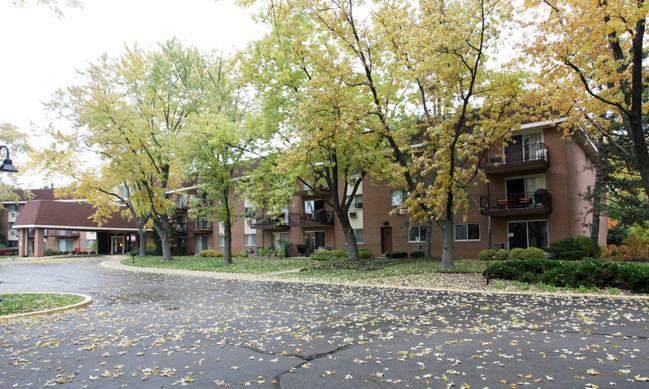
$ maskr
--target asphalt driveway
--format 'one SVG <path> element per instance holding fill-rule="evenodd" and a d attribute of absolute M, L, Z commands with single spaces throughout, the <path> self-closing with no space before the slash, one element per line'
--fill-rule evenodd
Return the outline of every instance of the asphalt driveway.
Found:
<path fill-rule="evenodd" d="M 649 378 L 649 302 L 645 299 L 627 299 L 497 294 L 341 286 L 337 285 L 223 279 L 181 275 L 147 273 L 101 267 L 98 259 L 77 259 L 66 261 L 0 262 L 0 293 L 34 291 L 76 292 L 92 296 L 95 302 L 86 308 L 48 315 L 0 321 L 0 387 L 42 387 L 62 385 L 69 388 L 166 387 L 177 385 L 204 387 L 274 386 L 283 388 L 446 387 L 499 388 L 504 387 L 578 388 L 591 387 L 647 387 Z"/>

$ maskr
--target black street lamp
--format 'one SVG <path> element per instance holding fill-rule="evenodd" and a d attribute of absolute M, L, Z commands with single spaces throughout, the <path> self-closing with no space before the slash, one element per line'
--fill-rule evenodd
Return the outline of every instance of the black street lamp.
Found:
<path fill-rule="evenodd" d="M 10 160 L 9 150 L 5 145 L 1 145 L 3 146 L 0 146 L 0 150 L 5 149 L 7 153 L 7 158 L 5 159 L 0 167 L 0 171 L 5 172 L 13 173 L 18 172 L 18 170 L 13 164 L 11 158 Z"/>
<path fill-rule="evenodd" d="M 3 146 L 0 146 L 0 150 L 5 149 L 7 153 L 7 158 L 5 159 L 0 167 L 0 171 L 5 172 L 13 173 L 18 172 L 18 170 L 13 164 L 10 158 L 9 151 L 9 150 L 5 145 L 1 145 Z M 0 302 L 2 302 L 2 300 L 0 297 Z"/>

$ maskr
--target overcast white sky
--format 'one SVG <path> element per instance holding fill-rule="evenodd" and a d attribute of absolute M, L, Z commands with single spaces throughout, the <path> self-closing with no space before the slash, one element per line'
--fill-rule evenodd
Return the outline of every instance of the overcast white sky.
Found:
<path fill-rule="evenodd" d="M 54 91 L 74 83 L 76 69 L 83 69 L 105 52 L 114 58 L 122 53 L 125 45 L 131 46 L 135 43 L 144 48 L 155 47 L 157 43 L 177 36 L 185 45 L 195 46 L 201 50 L 223 50 L 227 53 L 245 47 L 245 43 L 260 36 L 263 28 L 253 23 L 246 12 L 233 5 L 231 0 L 83 0 L 83 9 L 68 8 L 62 7 L 65 16 L 59 17 L 46 6 L 37 6 L 33 0 L 23 7 L 17 7 L 8 0 L 0 0 L 0 46 L 2 55 L 0 61 L 0 122 L 8 122 L 16 125 L 24 131 L 36 133 L 33 128 L 46 126 L 49 121 L 41 103 L 49 100 Z M 43 185 L 20 179 L 24 186 Z M 11 155 L 15 163 L 17 156 Z"/>

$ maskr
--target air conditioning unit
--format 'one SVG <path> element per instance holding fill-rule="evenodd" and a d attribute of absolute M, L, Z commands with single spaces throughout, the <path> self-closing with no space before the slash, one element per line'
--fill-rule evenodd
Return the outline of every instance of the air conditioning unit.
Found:
<path fill-rule="evenodd" d="M 357 212 L 349 212 L 349 217 L 352 218 L 356 218 L 358 217 Z"/>
<path fill-rule="evenodd" d="M 357 177 L 353 177 L 349 179 L 349 183 L 350 185 L 354 185 L 358 182 L 358 178 Z"/>
<path fill-rule="evenodd" d="M 414 251 L 423 251 L 423 244 L 415 244 L 414 247 Z"/>
<path fill-rule="evenodd" d="M 13 219 L 17 218 L 17 212 L 10 212 L 9 215 L 10 218 L 15 218 Z"/>
<path fill-rule="evenodd" d="M 501 242 L 499 242 L 494 244 L 494 249 L 497 250 L 502 250 L 507 249 L 504 247 L 506 247 L 505 243 Z"/>

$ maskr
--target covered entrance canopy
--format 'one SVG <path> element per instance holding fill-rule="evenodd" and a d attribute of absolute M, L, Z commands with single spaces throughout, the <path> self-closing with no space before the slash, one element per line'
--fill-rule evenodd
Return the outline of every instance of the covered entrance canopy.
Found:
<path fill-rule="evenodd" d="M 137 228 L 134 222 L 124 219 L 119 212 L 116 212 L 100 226 L 90 218 L 94 212 L 92 205 L 78 202 L 50 200 L 28 201 L 21 209 L 13 228 L 19 229 L 19 256 L 24 257 L 28 255 L 31 246 L 34 256 L 40 257 L 45 255 L 45 230 L 68 230 L 97 232 L 97 253 L 113 253 L 116 247 L 125 253 L 126 247 L 125 235 L 137 234 Z"/>

